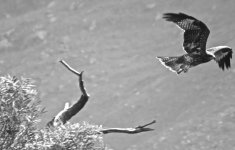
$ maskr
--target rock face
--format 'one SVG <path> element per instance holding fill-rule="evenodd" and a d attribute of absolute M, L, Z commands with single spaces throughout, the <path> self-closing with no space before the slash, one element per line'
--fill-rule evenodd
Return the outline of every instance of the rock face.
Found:
<path fill-rule="evenodd" d="M 206 2 L 202 0 L 195 1 L 191 0 L 171 0 L 167 1 L 161 0 L 156 1 L 128 0 L 123 1 L 111 0 L 78 0 L 59 0 L 55 1 L 41 0 L 18 0 L 13 2 L 7 1 L 1 2 L 0 11 L 0 53 L 1 75 L 9 74 L 34 78 L 39 88 L 41 99 L 48 112 L 43 116 L 41 126 L 45 125 L 63 106 L 65 102 L 75 102 L 78 96 L 77 87 L 73 86 L 74 79 L 59 65 L 58 60 L 63 58 L 78 70 L 85 70 L 87 89 L 91 96 L 91 100 L 84 110 L 71 120 L 72 122 L 87 121 L 109 127 L 116 126 L 125 127 L 143 123 L 153 119 L 157 119 L 157 124 L 153 126 L 156 131 L 135 136 L 117 135 L 109 135 L 105 136 L 106 143 L 116 150 L 126 149 L 131 150 L 154 149 L 167 150 L 178 149 L 182 150 L 195 149 L 233 149 L 235 141 L 234 118 L 235 98 L 234 61 L 231 62 L 232 71 L 222 72 L 212 63 L 205 64 L 201 67 L 193 68 L 188 74 L 177 76 L 169 72 L 154 58 L 158 55 L 178 54 L 182 53 L 182 42 L 183 38 L 180 30 L 176 30 L 174 25 L 164 21 L 160 16 L 166 12 L 183 12 L 196 17 L 206 23 L 211 31 L 208 41 L 208 47 L 220 45 L 227 45 L 235 48 L 234 32 L 235 33 L 234 9 L 235 5 L 233 0 Z M 12 31 L 6 36 L 7 31 Z"/>

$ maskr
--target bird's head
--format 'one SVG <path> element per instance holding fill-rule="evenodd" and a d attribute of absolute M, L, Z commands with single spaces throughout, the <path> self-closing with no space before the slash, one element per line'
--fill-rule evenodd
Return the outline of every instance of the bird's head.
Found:
<path fill-rule="evenodd" d="M 214 47 L 207 50 L 206 51 L 207 54 L 212 56 L 214 60 L 218 63 L 219 66 L 223 71 L 226 67 L 228 70 L 231 66 L 230 58 L 231 60 L 232 58 L 232 52 L 233 54 L 232 48 L 231 48 L 227 46 L 216 46 L 218 47 Z"/>
<path fill-rule="evenodd" d="M 214 58 L 215 56 L 215 54 L 219 52 L 221 53 L 225 53 L 232 52 L 232 48 L 228 46 L 215 46 L 217 47 L 213 47 L 206 50 L 206 53 L 213 56 Z"/>
<path fill-rule="evenodd" d="M 213 47 L 208 50 L 218 51 L 222 50 L 223 51 L 231 51 L 233 49 L 231 47 L 227 46 L 215 46 L 217 47 Z"/>

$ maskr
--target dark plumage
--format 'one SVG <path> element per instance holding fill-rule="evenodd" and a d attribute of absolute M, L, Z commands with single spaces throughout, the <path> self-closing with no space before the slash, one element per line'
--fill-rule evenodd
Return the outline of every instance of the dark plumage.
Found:
<path fill-rule="evenodd" d="M 171 57 L 157 57 L 163 65 L 170 69 L 172 71 L 177 73 L 178 74 L 182 72 L 182 71 L 187 72 L 189 68 L 196 66 L 200 64 L 208 62 L 213 59 L 218 63 L 219 67 L 223 70 L 226 68 L 229 69 L 231 65 L 230 62 L 231 57 L 232 59 L 232 50 L 230 47 L 226 46 L 219 46 L 206 49 L 206 44 L 210 31 L 206 25 L 202 22 L 191 16 L 181 13 L 175 14 L 177 13 L 164 13 L 163 18 L 167 21 L 174 22 L 177 26 L 184 30 L 184 37 L 183 48 L 188 53 L 181 56 Z"/>

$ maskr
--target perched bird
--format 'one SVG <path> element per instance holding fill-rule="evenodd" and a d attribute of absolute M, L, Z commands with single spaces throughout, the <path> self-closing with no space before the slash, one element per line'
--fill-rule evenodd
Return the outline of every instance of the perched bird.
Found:
<path fill-rule="evenodd" d="M 191 16 L 181 13 L 165 13 L 162 17 L 168 21 L 176 23 L 178 27 L 179 27 L 184 30 L 184 38 L 183 47 L 184 49 L 187 53 L 181 56 L 169 57 L 157 57 L 164 66 L 168 68 L 172 71 L 178 74 L 182 72 L 187 72 L 190 68 L 198 65 L 204 63 L 208 62 L 211 60 L 215 60 L 218 64 L 221 69 L 224 70 L 225 68 L 228 69 L 231 67 L 230 60 L 232 57 L 232 50 L 230 47 L 226 46 L 219 46 L 206 49 L 206 43 L 210 32 L 207 26 L 201 21 Z"/>

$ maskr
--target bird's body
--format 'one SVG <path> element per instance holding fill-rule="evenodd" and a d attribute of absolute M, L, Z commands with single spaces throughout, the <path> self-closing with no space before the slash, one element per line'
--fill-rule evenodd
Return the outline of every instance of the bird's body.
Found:
<path fill-rule="evenodd" d="M 189 54 L 185 54 L 181 56 L 169 57 L 158 57 L 158 58 L 161 62 L 161 63 L 172 71 L 177 73 L 178 74 L 182 72 L 187 72 L 189 68 L 194 67 L 200 64 L 208 62 L 214 58 L 210 56 L 203 56 L 205 57 L 198 55 Z"/>
<path fill-rule="evenodd" d="M 167 13 L 162 17 L 168 21 L 170 21 L 176 23 L 179 27 L 185 31 L 184 34 L 184 40 L 183 47 L 184 49 L 187 53 L 181 56 L 171 57 L 157 57 L 163 65 L 170 69 L 172 71 L 177 73 L 178 74 L 182 72 L 187 72 L 189 68 L 196 66 L 203 63 L 209 62 L 210 60 L 214 60 L 218 63 L 220 68 L 224 70 L 225 66 L 227 69 L 230 68 L 230 60 L 232 57 L 232 50 L 230 47 L 226 46 L 219 46 L 206 49 L 206 43 L 210 32 L 206 25 L 202 22 L 198 20 L 191 16 L 181 13 L 176 14 L 174 13 Z"/>

